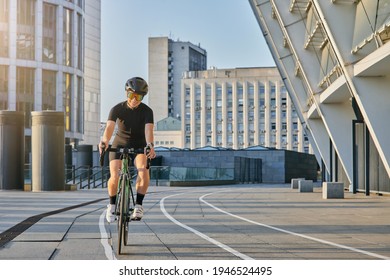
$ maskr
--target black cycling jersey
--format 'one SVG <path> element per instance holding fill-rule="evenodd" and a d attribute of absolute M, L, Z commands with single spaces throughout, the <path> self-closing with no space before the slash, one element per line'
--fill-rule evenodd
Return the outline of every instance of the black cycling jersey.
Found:
<path fill-rule="evenodd" d="M 112 147 L 125 147 L 138 149 L 146 147 L 145 130 L 145 125 L 149 123 L 153 124 L 154 122 L 152 109 L 144 103 L 140 103 L 138 107 L 134 109 L 129 108 L 126 100 L 114 106 L 111 110 L 109 114 L 108 119 L 117 123 L 118 129 L 113 142 Z M 112 160 L 116 153 L 110 153 L 110 160 Z"/>

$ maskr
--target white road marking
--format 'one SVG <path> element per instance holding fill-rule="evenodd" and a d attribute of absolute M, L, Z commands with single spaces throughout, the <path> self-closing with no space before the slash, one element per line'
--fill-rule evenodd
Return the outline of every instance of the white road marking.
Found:
<path fill-rule="evenodd" d="M 174 223 L 179 226 L 192 232 L 195 234 L 211 243 L 212 243 L 238 257 L 244 260 L 253 260 L 252 258 L 235 250 L 232 248 L 212 238 L 192 228 L 178 221 L 174 218 L 166 211 L 164 203 L 165 199 L 170 198 L 174 196 L 180 195 L 183 193 L 178 193 L 180 194 L 176 194 L 165 197 L 160 201 L 160 208 L 164 215 Z"/>
<path fill-rule="evenodd" d="M 105 228 L 104 222 L 105 218 L 106 210 L 100 215 L 99 222 L 99 227 L 101 235 L 101 244 L 103 245 L 106 257 L 110 260 L 116 260 L 115 253 L 114 253 L 112 248 L 108 242 L 109 236 L 108 238 L 108 234 Z"/>
<path fill-rule="evenodd" d="M 237 215 L 231 213 L 221 209 L 204 200 L 205 197 L 214 194 L 218 192 L 215 192 L 213 193 L 206 194 L 199 198 L 200 201 L 220 212 L 221 212 L 235 218 L 257 225 L 271 229 L 288 234 L 296 236 L 314 241 L 336 247 L 367 255 L 376 258 L 380 259 L 389 260 L 390 258 L 386 256 L 374 253 L 359 249 L 339 244 L 313 237 L 302 234 L 297 233 L 286 230 L 272 226 L 256 222 Z"/>

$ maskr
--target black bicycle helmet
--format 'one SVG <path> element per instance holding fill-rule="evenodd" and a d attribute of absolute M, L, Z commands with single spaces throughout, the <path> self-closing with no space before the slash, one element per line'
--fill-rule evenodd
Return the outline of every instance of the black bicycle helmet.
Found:
<path fill-rule="evenodd" d="M 128 79 L 125 85 L 125 90 L 127 91 L 131 91 L 144 96 L 148 93 L 148 86 L 147 82 L 143 79 L 139 77 L 135 77 Z"/>

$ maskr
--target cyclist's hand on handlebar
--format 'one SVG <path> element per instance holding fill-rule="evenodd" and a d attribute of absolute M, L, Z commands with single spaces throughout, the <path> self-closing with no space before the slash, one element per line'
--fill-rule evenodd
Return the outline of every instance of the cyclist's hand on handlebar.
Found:
<path fill-rule="evenodd" d="M 99 153 L 102 154 L 103 150 L 104 152 L 107 146 L 107 144 L 103 141 L 102 140 L 99 144 Z"/>
<path fill-rule="evenodd" d="M 146 146 L 145 149 L 145 155 L 150 159 L 152 159 L 156 157 L 156 154 L 154 150 L 154 147 L 150 146 Z"/>

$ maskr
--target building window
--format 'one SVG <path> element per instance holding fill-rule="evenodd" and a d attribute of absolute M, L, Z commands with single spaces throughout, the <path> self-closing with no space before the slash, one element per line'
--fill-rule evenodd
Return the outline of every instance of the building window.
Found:
<path fill-rule="evenodd" d="M 259 105 L 260 109 L 262 109 L 263 110 L 265 105 L 265 101 L 264 96 L 263 98 L 259 98 Z"/>
<path fill-rule="evenodd" d="M 78 6 L 84 10 L 84 0 L 78 0 Z"/>
<path fill-rule="evenodd" d="M 270 94 L 271 96 L 275 96 L 276 92 L 276 86 L 272 83 L 271 82 L 270 89 Z"/>
<path fill-rule="evenodd" d="M 264 98 L 265 92 L 265 87 L 261 82 L 259 85 L 258 92 L 260 97 L 263 96 Z"/>
<path fill-rule="evenodd" d="M 16 37 L 17 45 L 17 58 L 22 59 L 35 60 L 35 6 L 36 0 L 18 0 L 17 5 L 17 39 Z"/>
<path fill-rule="evenodd" d="M 218 100 L 221 100 L 222 98 L 222 89 L 221 85 L 217 85 L 216 88 L 216 95 Z"/>
<path fill-rule="evenodd" d="M 233 92 L 232 87 L 233 86 L 229 85 L 227 87 L 227 98 L 228 100 L 232 100 L 233 97 L 232 96 Z"/>
<path fill-rule="evenodd" d="M 35 83 L 34 85 L 35 77 L 35 73 L 34 69 L 28 68 L 18 67 L 16 72 L 16 110 L 21 111 L 25 113 L 25 127 L 31 127 L 31 113 L 34 109 L 34 91 Z"/>
<path fill-rule="evenodd" d="M 42 110 L 55 110 L 56 108 L 56 72 L 52 71 L 43 70 L 42 73 Z"/>
<path fill-rule="evenodd" d="M 72 101 L 72 76 L 68 73 L 64 73 L 63 78 L 63 110 L 65 114 L 65 130 L 67 131 L 71 131 L 72 127 L 71 123 Z"/>
<path fill-rule="evenodd" d="M 77 66 L 79 70 L 83 70 L 83 36 L 84 38 L 83 33 L 84 27 L 83 29 L 84 24 L 82 16 L 79 14 L 77 14 L 78 28 L 77 44 L 78 48 L 78 55 Z"/>
<path fill-rule="evenodd" d="M 287 96 L 287 90 L 285 86 L 281 86 L 280 91 L 281 96 L 283 97 Z"/>
<path fill-rule="evenodd" d="M 84 132 L 84 104 L 83 99 L 84 101 L 83 90 L 83 78 L 81 77 L 77 77 L 77 102 L 76 106 L 77 118 L 76 122 L 77 126 L 77 132 L 82 133 Z"/>
<path fill-rule="evenodd" d="M 195 99 L 197 100 L 201 100 L 201 88 L 199 86 L 195 86 Z"/>
<path fill-rule="evenodd" d="M 3 65 L 0 65 L 0 110 L 4 110 L 8 109 L 8 67 Z"/>
<path fill-rule="evenodd" d="M 237 86 L 237 98 L 240 100 L 244 99 L 243 98 L 243 85 L 239 83 Z"/>
<path fill-rule="evenodd" d="M 68 66 L 72 66 L 72 11 L 68 9 L 64 8 L 63 13 L 63 65 Z"/>
<path fill-rule="evenodd" d="M 44 62 L 48 62 L 55 63 L 56 61 L 56 41 L 57 37 L 56 32 L 56 17 L 57 19 L 56 10 L 56 6 L 44 2 L 43 7 L 43 39 L 42 58 Z"/>
<path fill-rule="evenodd" d="M 248 87 L 248 94 L 250 98 L 253 98 L 254 92 L 254 85 L 253 84 L 249 84 Z"/>
<path fill-rule="evenodd" d="M 9 6 L 8 0 L 0 0 L 0 57 L 8 57 L 8 50 L 9 40 L 8 36 L 9 32 L 8 33 L 9 25 L 8 27 L 9 19 Z"/>

